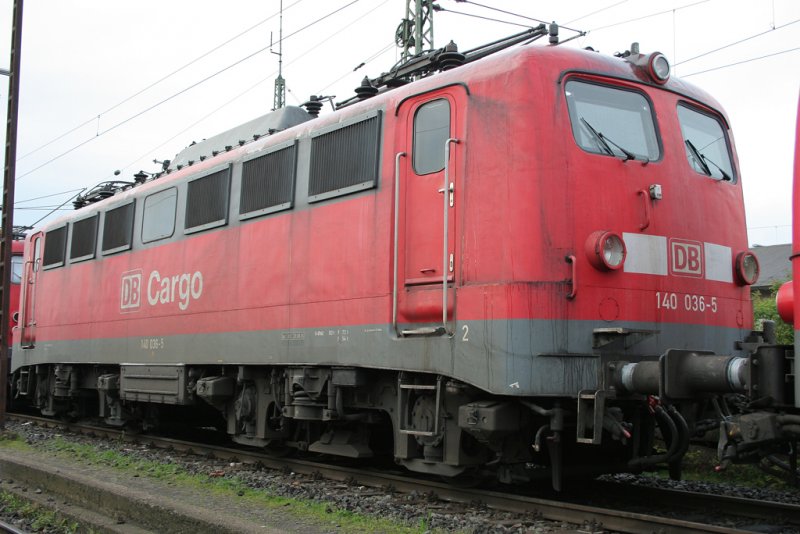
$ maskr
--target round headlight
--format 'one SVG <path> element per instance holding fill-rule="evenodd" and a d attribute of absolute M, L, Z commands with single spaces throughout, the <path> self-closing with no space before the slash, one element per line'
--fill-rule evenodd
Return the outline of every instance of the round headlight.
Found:
<path fill-rule="evenodd" d="M 757 281 L 760 271 L 760 267 L 756 256 L 750 252 L 742 252 L 737 256 L 736 263 L 736 271 L 739 282 L 745 285 L 752 285 Z"/>
<path fill-rule="evenodd" d="M 794 324 L 794 307 L 793 284 L 791 280 L 781 285 L 776 296 L 776 305 L 779 316 L 786 323 L 792 325 Z"/>
<path fill-rule="evenodd" d="M 654 52 L 650 57 L 648 62 L 650 75 L 656 83 L 663 84 L 669 79 L 671 68 L 669 62 L 665 56 L 658 52 Z"/>
<path fill-rule="evenodd" d="M 596 268 L 600 270 L 616 270 L 622 267 L 625 260 L 627 251 L 623 240 L 618 234 L 606 231 L 598 231 L 591 234 L 586 242 L 585 248 L 587 256 L 591 264 Z"/>

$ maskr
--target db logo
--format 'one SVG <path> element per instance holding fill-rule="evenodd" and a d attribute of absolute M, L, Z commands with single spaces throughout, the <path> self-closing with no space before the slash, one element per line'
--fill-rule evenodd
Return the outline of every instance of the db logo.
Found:
<path fill-rule="evenodd" d="M 670 267 L 671 273 L 678 276 L 703 277 L 703 257 L 702 255 L 703 247 L 702 243 L 698 242 L 675 239 L 670 239 L 670 257 L 671 255 Z"/>
<path fill-rule="evenodd" d="M 129 271 L 122 274 L 121 293 L 120 309 L 123 313 L 136 311 L 140 308 L 141 302 L 142 274 L 141 268 L 133 271 Z"/>

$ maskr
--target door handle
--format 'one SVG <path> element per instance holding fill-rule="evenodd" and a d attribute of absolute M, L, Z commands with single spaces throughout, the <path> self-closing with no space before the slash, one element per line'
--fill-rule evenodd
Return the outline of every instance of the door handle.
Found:
<path fill-rule="evenodd" d="M 454 183 L 450 182 L 448 187 L 449 193 L 449 207 L 453 207 L 454 205 Z M 444 188 L 440 188 L 437 192 L 441 194 L 445 192 L 447 190 Z"/>

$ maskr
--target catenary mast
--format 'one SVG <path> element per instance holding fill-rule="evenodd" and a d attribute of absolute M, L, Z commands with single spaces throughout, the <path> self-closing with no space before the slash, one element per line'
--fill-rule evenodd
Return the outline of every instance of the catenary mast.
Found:
<path fill-rule="evenodd" d="M 433 18 L 433 0 L 407 0 L 405 18 L 401 21 L 396 33 L 396 43 L 402 49 L 401 60 L 405 60 L 425 50 L 434 49 Z"/>

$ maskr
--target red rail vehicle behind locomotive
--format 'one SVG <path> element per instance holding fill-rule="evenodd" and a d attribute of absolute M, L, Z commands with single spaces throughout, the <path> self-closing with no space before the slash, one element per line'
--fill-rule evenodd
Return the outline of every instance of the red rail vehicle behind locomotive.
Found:
<path fill-rule="evenodd" d="M 800 98 L 799 96 L 796 124 L 793 194 L 792 257 L 791 255 L 792 269 L 792 280 L 783 284 L 777 296 L 777 306 L 781 317 L 785 322 L 794 326 L 794 343 L 796 347 L 800 347 L 800 325 L 798 319 L 800 315 L 800 299 L 794 298 L 793 282 L 800 279 Z M 795 381 L 795 398 L 800 400 L 800 382 Z"/>
<path fill-rule="evenodd" d="M 452 477 L 490 471 L 504 481 L 523 481 L 547 473 L 558 488 L 564 476 L 670 465 L 675 476 L 691 436 L 720 424 L 702 414 L 725 393 L 771 399 L 766 408 L 785 404 L 783 356 L 755 352 L 749 289 L 759 267 L 747 247 L 741 183 L 729 122 L 716 101 L 698 88 L 671 77 L 664 55 L 632 52 L 622 59 L 558 46 L 517 46 L 489 55 L 493 49 L 548 34 L 543 26 L 501 44 L 460 54 L 449 45 L 358 88 L 358 98 L 319 118 L 314 97 L 307 109 L 285 108 L 181 152 L 163 173 L 44 226 L 28 238 L 21 324 L 16 333 L 13 364 L 14 394 L 52 415 L 100 416 L 109 424 L 165 424 L 175 412 L 221 418 L 234 442 L 362 458 L 386 453 L 410 470 Z M 740 460 L 782 443 L 782 428 L 756 436 L 732 429 L 722 437 L 725 460 Z M 657 428 L 666 439 L 667 452 L 654 452 Z M 740 417 L 771 416 L 764 411 L 726 418 L 734 426 Z"/>
<path fill-rule="evenodd" d="M 24 241 L 20 235 L 19 239 L 15 234 L 15 238 L 12 242 L 12 271 L 10 279 L 11 284 L 9 295 L 9 309 L 10 311 L 8 337 L 7 342 L 9 346 L 13 346 L 13 329 L 16 325 L 18 321 L 18 314 L 21 292 L 21 283 L 23 270 Z"/>

